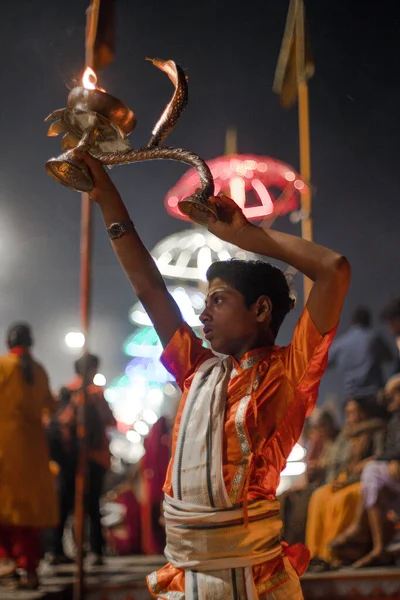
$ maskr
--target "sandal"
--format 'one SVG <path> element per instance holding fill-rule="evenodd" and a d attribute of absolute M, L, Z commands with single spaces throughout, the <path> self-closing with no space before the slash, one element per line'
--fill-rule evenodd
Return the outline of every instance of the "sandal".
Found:
<path fill-rule="evenodd" d="M 312 558 L 310 562 L 308 570 L 313 573 L 319 573 L 331 570 L 331 565 L 322 559 L 318 558 Z"/>
<path fill-rule="evenodd" d="M 20 575 L 18 580 L 14 589 L 31 590 L 37 590 L 39 587 L 39 579 L 36 571 L 30 572 L 23 571 Z"/>

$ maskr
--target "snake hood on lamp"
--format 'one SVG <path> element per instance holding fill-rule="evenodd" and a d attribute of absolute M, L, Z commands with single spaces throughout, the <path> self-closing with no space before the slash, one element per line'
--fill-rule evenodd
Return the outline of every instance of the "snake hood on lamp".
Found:
<path fill-rule="evenodd" d="M 64 132 L 62 147 L 65 152 L 56 158 L 50 159 L 46 164 L 47 172 L 59 182 L 77 191 L 90 192 L 93 188 L 93 182 L 86 164 L 75 156 L 74 150 L 88 151 L 105 165 L 109 166 L 149 160 L 166 159 L 180 161 L 197 169 L 202 187 L 188 198 L 182 199 L 180 206 L 181 211 L 195 222 L 202 224 L 206 223 L 208 213 L 216 210 L 209 205 L 208 198 L 214 194 L 214 185 L 211 173 L 205 162 L 195 154 L 183 149 L 159 146 L 174 128 L 188 102 L 188 91 L 187 80 L 182 68 L 171 60 L 152 59 L 153 64 L 166 73 L 174 85 L 174 93 L 155 126 L 147 146 L 139 149 L 131 149 L 128 137 L 135 127 L 136 119 L 132 111 L 118 99 L 98 88 L 95 73 L 91 71 L 92 79 L 89 83 L 72 89 L 68 97 L 68 108 L 56 110 L 47 117 L 46 121 L 53 121 L 48 131 L 49 137 Z"/>

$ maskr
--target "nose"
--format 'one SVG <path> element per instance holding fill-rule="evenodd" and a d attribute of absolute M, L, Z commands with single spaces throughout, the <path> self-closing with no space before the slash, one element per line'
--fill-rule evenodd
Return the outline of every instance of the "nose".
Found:
<path fill-rule="evenodd" d="M 206 306 L 199 317 L 200 320 L 203 325 L 211 320 L 211 318 L 210 313 L 207 306 Z"/>

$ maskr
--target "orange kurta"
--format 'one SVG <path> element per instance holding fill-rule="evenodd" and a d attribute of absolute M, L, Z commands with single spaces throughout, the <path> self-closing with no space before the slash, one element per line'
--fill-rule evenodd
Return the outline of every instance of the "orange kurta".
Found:
<path fill-rule="evenodd" d="M 48 448 L 44 428 L 42 424 L 43 411 L 54 412 L 54 400 L 50 391 L 47 376 L 43 368 L 34 361 L 33 368 L 34 382 L 30 385 L 25 382 L 19 364 L 19 357 L 11 353 L 0 357 L 0 525 L 9 525 L 39 527 L 51 527 L 56 525 L 58 520 L 58 505 L 55 486 L 50 469 Z"/>
<path fill-rule="evenodd" d="M 300 435 L 306 418 L 315 407 L 320 380 L 326 368 L 328 351 L 337 329 L 324 336 L 320 335 L 306 308 L 295 328 L 292 343 L 286 347 L 273 346 L 253 350 L 244 355 L 239 364 L 232 356 L 234 369 L 228 385 L 224 429 L 223 452 L 223 475 L 227 491 L 233 505 L 239 505 L 259 498 L 274 499 L 282 470 L 293 447 Z M 179 427 L 188 392 L 195 372 L 202 363 L 214 355 L 209 349 L 203 347 L 201 341 L 187 325 L 183 324 L 176 332 L 163 353 L 162 362 L 175 377 L 183 393 L 175 423 L 172 441 L 172 457 L 167 474 L 164 491 L 173 497 L 171 474 Z M 254 580 L 259 594 L 269 591 L 278 584 L 287 580 L 284 563 L 283 557 L 265 564 L 253 567 Z M 157 572 L 157 579 L 161 589 L 171 591 L 184 591 L 184 573 L 169 563 Z"/>

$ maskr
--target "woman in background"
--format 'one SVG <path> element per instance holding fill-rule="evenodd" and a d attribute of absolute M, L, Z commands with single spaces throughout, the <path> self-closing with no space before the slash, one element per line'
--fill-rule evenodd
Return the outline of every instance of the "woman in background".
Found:
<path fill-rule="evenodd" d="M 0 555 L 0 559 L 8 559 L 13 567 L 8 574 L 15 576 L 15 588 L 36 589 L 38 585 L 37 569 L 41 555 L 40 538 L 40 529 L 56 526 L 58 520 L 56 492 L 49 464 L 49 455 L 45 432 L 42 422 L 44 414 L 54 412 L 54 400 L 50 391 L 46 371 L 32 358 L 31 351 L 33 341 L 30 327 L 25 324 L 16 324 L 9 329 L 7 337 L 8 353 L 0 357 Z M 21 574 L 17 579 L 16 568 L 21 569 Z"/>
<path fill-rule="evenodd" d="M 309 503 L 306 530 L 306 544 L 310 550 L 311 558 L 310 569 L 314 571 L 328 570 L 334 566 L 336 558 L 329 544 L 335 537 L 349 526 L 353 519 L 361 492 L 361 473 L 367 462 L 380 456 L 383 452 L 385 429 L 385 420 L 374 417 L 377 410 L 374 398 L 367 397 L 362 399 L 349 399 L 345 406 L 345 426 L 337 438 L 332 449 L 326 475 L 327 484 L 317 489 L 312 495 Z"/>

